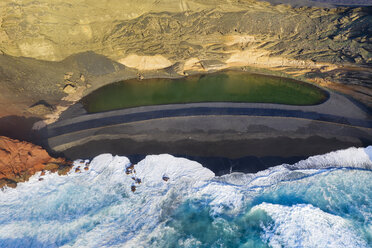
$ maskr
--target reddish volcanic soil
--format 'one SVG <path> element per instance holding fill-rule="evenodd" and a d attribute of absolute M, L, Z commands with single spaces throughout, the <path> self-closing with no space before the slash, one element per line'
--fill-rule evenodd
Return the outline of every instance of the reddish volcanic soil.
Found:
<path fill-rule="evenodd" d="M 0 187 L 7 185 L 11 187 L 15 187 L 17 183 L 26 181 L 34 174 L 39 171 L 43 171 L 45 170 L 53 172 L 57 172 L 60 174 L 66 174 L 70 169 L 72 165 L 71 163 L 62 158 L 52 158 L 42 147 L 34 145 L 30 143 L 12 139 L 0 135 Z"/>

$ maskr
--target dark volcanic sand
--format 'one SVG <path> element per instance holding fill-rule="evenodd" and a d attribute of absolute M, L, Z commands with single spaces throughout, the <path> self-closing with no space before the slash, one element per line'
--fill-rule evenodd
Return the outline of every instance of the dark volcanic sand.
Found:
<path fill-rule="evenodd" d="M 232 141 L 227 140 L 216 142 L 199 142 L 184 140 L 186 141 L 170 142 L 166 143 L 153 141 L 145 142 L 138 142 L 128 139 L 107 140 L 91 141 L 83 145 L 73 147 L 63 152 L 63 155 L 70 159 L 86 158 L 90 159 L 102 153 L 108 153 L 125 156 L 129 157 L 132 163 L 137 163 L 147 155 L 168 153 L 176 156 L 183 157 L 199 162 L 204 166 L 210 169 L 218 175 L 222 175 L 232 172 L 236 172 L 253 173 L 277 165 L 285 163 L 292 164 L 308 157 L 354 146 L 366 146 L 371 144 L 371 140 L 363 143 L 343 142 L 337 139 L 329 139 L 317 136 L 301 139 L 294 139 L 286 137 L 262 139 L 255 139 L 244 141 Z"/>

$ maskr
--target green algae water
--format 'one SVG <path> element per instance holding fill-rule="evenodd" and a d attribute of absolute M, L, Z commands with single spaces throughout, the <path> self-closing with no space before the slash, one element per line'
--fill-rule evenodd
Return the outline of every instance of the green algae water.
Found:
<path fill-rule="evenodd" d="M 180 79 L 154 79 L 138 80 L 134 79 L 115 83 L 105 86 L 99 89 L 82 99 L 82 102 L 86 110 L 91 113 L 119 109 L 142 106 L 168 104 L 206 102 L 239 102 L 262 103 L 270 103 L 294 105 L 312 105 L 322 103 L 327 97 L 326 92 L 319 88 L 313 85 L 291 79 L 285 78 L 231 71 L 212 74 L 193 76 Z"/>

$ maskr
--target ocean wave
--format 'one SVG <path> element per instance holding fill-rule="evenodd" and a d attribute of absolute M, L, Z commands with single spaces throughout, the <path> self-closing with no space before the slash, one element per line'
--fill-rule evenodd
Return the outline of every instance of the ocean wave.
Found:
<path fill-rule="evenodd" d="M 351 247 L 368 248 L 368 243 L 359 236 L 359 230 L 349 221 L 338 216 L 327 213 L 311 205 L 305 204 L 300 204 L 292 206 L 284 206 L 273 204 L 263 203 L 254 207 L 250 211 L 256 211 L 261 210 L 268 214 L 273 219 L 274 224 L 269 226 L 265 226 L 262 237 L 272 247 Z"/>
<path fill-rule="evenodd" d="M 358 148 L 352 147 L 344 150 L 340 150 L 332 152 L 322 155 L 312 156 L 305 160 L 299 162 L 292 165 L 286 165 L 286 168 L 293 169 L 318 169 L 338 167 L 360 168 L 365 169 L 372 170 L 372 146 L 365 148 Z"/>
<path fill-rule="evenodd" d="M 96 157 L 91 161 L 75 160 L 73 169 L 65 176 L 50 173 L 44 176 L 39 173 L 30 178 L 29 182 L 21 183 L 15 189 L 7 188 L 0 192 L 0 247 L 265 247 L 269 246 L 302 247 L 367 247 L 372 245 L 372 187 L 371 156 L 372 147 L 366 148 L 351 148 L 323 155 L 310 157 L 293 165 L 281 165 L 253 174 L 234 173 L 220 177 L 196 162 L 167 155 L 150 155 L 136 165 L 132 165 L 128 158 L 109 154 L 103 154 Z"/>

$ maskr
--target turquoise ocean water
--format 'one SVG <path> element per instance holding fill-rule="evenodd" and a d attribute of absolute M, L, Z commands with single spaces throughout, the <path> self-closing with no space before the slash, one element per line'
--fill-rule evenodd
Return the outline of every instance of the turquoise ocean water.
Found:
<path fill-rule="evenodd" d="M 81 168 L 82 173 L 76 173 L 74 168 L 66 177 L 47 173 L 40 182 L 40 173 L 36 174 L 28 182 L 19 184 L 16 189 L 8 188 L 0 191 L 0 247 L 268 247 L 372 247 L 372 147 L 365 148 L 351 148 L 309 158 L 292 165 L 283 164 L 254 174 L 235 173 L 219 177 L 198 163 L 182 158 L 177 158 L 167 154 L 148 156 L 131 169 L 128 158 L 105 154 L 99 155 L 91 161 L 76 160 L 73 166 Z M 88 164 L 89 170 L 84 169 Z"/>

